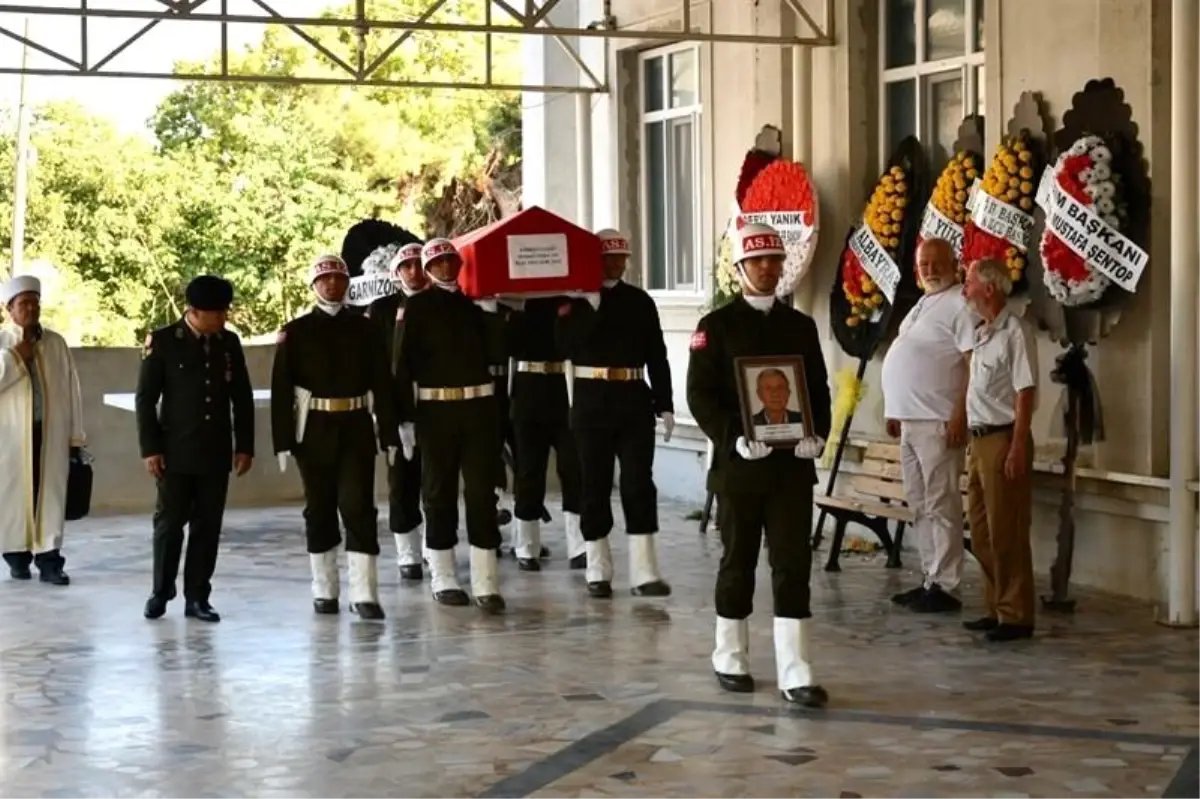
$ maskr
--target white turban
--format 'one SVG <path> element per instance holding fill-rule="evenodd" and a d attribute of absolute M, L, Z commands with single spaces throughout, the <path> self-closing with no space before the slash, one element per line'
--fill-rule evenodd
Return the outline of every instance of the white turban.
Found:
<path fill-rule="evenodd" d="M 7 307 L 12 300 L 21 294 L 32 292 L 41 296 L 41 284 L 39 279 L 31 275 L 21 275 L 12 278 L 0 286 L 0 305 Z"/>

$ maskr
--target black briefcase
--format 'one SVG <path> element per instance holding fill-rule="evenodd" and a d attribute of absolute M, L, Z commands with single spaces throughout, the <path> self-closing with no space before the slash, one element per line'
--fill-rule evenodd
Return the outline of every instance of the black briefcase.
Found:
<path fill-rule="evenodd" d="M 90 512 L 93 482 L 92 457 L 80 448 L 72 448 L 69 457 L 69 468 L 65 504 L 65 521 L 75 521 L 85 518 Z"/>

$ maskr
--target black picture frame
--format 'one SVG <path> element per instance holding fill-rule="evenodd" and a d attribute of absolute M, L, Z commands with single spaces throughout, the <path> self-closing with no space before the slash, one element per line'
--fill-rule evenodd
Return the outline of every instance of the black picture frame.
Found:
<path fill-rule="evenodd" d="M 759 441 L 775 448 L 794 447 L 800 440 L 814 436 L 812 425 L 813 415 L 808 391 L 803 357 L 798 355 L 742 356 L 734 360 L 744 437 L 749 441 Z M 767 409 L 759 395 L 759 382 L 773 372 L 782 373 L 787 385 L 788 393 L 785 401 L 786 421 L 771 423 L 766 418 Z"/>

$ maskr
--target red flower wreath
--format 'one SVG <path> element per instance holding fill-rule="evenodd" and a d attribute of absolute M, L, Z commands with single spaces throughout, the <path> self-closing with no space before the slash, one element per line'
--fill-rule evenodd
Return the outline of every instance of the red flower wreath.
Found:
<path fill-rule="evenodd" d="M 739 203 L 743 215 L 772 212 L 800 212 L 805 225 L 815 230 L 805 240 L 784 236 L 788 257 L 777 291 L 780 296 L 791 294 L 811 263 L 816 247 L 816 231 L 818 215 L 817 199 L 807 171 L 801 163 L 784 159 L 777 159 L 760 169 Z M 742 218 L 738 219 L 738 227 L 743 224 Z"/>

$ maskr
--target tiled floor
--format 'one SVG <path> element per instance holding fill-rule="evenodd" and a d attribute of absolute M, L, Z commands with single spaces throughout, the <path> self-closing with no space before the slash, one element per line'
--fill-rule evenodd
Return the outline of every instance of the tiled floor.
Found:
<path fill-rule="evenodd" d="M 711 590 L 719 543 L 697 535 L 680 506 L 663 506 L 662 560 L 676 595 L 666 600 L 637 600 L 624 591 L 625 540 L 616 533 L 618 594 L 611 602 L 586 599 L 580 573 L 566 571 L 557 523 L 545 535 L 557 557 L 541 574 L 522 574 L 507 560 L 502 577 L 511 612 L 499 619 L 433 605 L 424 586 L 400 586 L 390 562 L 381 571 L 388 621 L 372 624 L 312 615 L 298 509 L 230 512 L 213 602 L 226 619 L 218 626 L 184 620 L 179 602 L 157 623 L 140 618 L 149 579 L 148 521 L 144 518 L 94 519 L 69 527 L 68 567 L 75 584 L 65 589 L 0 579 L 1 796 L 1197 796 L 1198 633 L 1157 628 L 1145 606 L 1084 592 L 1075 618 L 1042 617 L 1037 639 L 997 649 L 962 632 L 955 617 L 928 618 L 893 609 L 886 598 L 912 578 L 848 555 L 841 575 L 814 571 L 819 676 L 832 695 L 831 708 L 820 714 L 788 713 L 775 699 L 765 569 L 751 646 L 760 692 L 747 698 L 719 693 L 710 672 Z M 972 605 L 977 587 L 973 572 L 965 592 Z"/>

